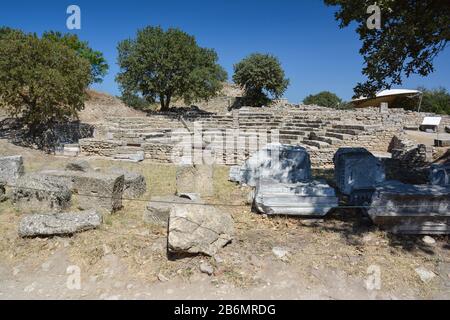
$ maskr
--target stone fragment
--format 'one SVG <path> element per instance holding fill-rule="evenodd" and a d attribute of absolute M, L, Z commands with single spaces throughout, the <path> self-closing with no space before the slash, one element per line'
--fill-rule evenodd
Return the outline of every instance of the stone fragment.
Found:
<path fill-rule="evenodd" d="M 6 190 L 5 188 L 5 184 L 1 182 L 0 183 L 0 202 L 3 202 L 7 200 Z"/>
<path fill-rule="evenodd" d="M 272 250 L 273 253 L 278 259 L 285 260 L 287 259 L 289 253 L 288 249 L 280 247 L 274 247 Z"/>
<path fill-rule="evenodd" d="M 145 178 L 142 174 L 125 170 L 120 168 L 115 168 L 110 171 L 115 174 L 119 174 L 124 176 L 124 184 L 123 197 L 129 199 L 138 198 L 142 196 L 147 190 L 147 186 Z"/>
<path fill-rule="evenodd" d="M 434 245 L 436 242 L 436 240 L 429 236 L 426 236 L 422 238 L 422 241 L 426 244 L 430 245 Z"/>
<path fill-rule="evenodd" d="M 0 157 L 0 181 L 9 185 L 14 185 L 19 178 L 24 175 L 24 169 L 23 160 L 22 156 L 9 156 L 5 157 Z"/>
<path fill-rule="evenodd" d="M 71 206 L 71 192 L 68 186 L 58 179 L 37 173 L 31 173 L 23 176 L 16 182 L 16 186 L 12 189 L 11 198 L 15 206 L 20 210 L 27 213 L 34 212 L 50 211 L 51 212 L 59 212 Z"/>
<path fill-rule="evenodd" d="M 260 181 L 256 189 L 256 194 L 254 200 L 254 207 L 261 213 L 271 215 L 294 215 L 310 217 L 320 217 L 324 216 L 333 208 L 338 207 L 338 198 L 336 197 L 335 190 L 325 182 L 319 181 L 292 184 L 280 183 L 269 179 L 265 179 Z"/>
<path fill-rule="evenodd" d="M 68 235 L 96 228 L 100 226 L 102 222 L 102 215 L 92 209 L 91 211 L 65 213 L 47 214 L 36 214 L 23 216 L 19 226 L 19 235 L 22 237 L 50 236 L 57 235 Z"/>
<path fill-rule="evenodd" d="M 177 190 L 177 194 L 188 193 L 194 193 L 198 194 L 203 197 L 209 197 L 214 196 L 214 185 L 213 181 L 214 171 L 214 167 L 209 165 L 197 165 L 193 166 L 189 165 L 182 165 L 177 167 L 176 178 Z"/>
<path fill-rule="evenodd" d="M 307 181 L 311 179 L 311 163 L 309 155 L 306 149 L 302 147 L 296 146 L 273 143 L 268 145 L 249 158 L 240 169 L 240 173 L 238 175 L 238 168 L 233 168 L 230 172 L 230 180 L 246 184 L 250 186 L 255 187 L 260 179 L 269 178 L 282 183 L 294 183 Z"/>
<path fill-rule="evenodd" d="M 427 283 L 431 281 L 432 279 L 436 277 L 436 274 L 422 267 L 418 268 L 416 268 L 415 271 L 419 276 L 422 282 Z"/>
<path fill-rule="evenodd" d="M 213 275 L 214 272 L 214 268 L 208 263 L 204 262 L 200 264 L 200 268 L 199 266 L 201 272 L 206 274 L 210 276 Z"/>
<path fill-rule="evenodd" d="M 72 171 L 76 171 L 87 172 L 93 170 L 89 163 L 85 160 L 76 160 L 69 162 L 66 166 L 66 170 Z"/>
<path fill-rule="evenodd" d="M 435 186 L 429 185 L 410 185 L 395 181 L 386 181 L 376 187 L 373 193 L 368 211 L 368 215 L 375 224 L 394 233 L 409 234 L 450 234 L 450 187 Z"/>
<path fill-rule="evenodd" d="M 122 208 L 122 198 L 124 186 L 124 178 L 123 174 L 117 174 L 111 173 L 107 174 L 91 171 L 93 172 L 67 171 L 50 170 L 39 173 L 59 181 L 66 186 L 77 196 L 77 205 L 80 209 L 87 210 L 89 209 L 104 210 L 111 213 L 116 211 Z"/>
<path fill-rule="evenodd" d="M 186 196 L 183 197 L 172 195 L 168 196 L 158 196 L 152 197 L 144 212 L 143 216 L 143 220 L 148 223 L 163 226 L 167 226 L 169 221 L 170 212 L 175 205 L 179 205 L 196 203 L 200 203 L 201 199 L 198 197 L 194 197 L 190 198 Z"/>
<path fill-rule="evenodd" d="M 170 253 L 185 254 L 204 254 L 209 256 L 213 256 L 223 247 L 232 241 L 234 233 L 234 224 L 231 215 L 225 212 L 220 211 L 212 206 L 191 204 L 191 205 L 175 205 L 170 213 L 168 233 L 168 248 Z"/>

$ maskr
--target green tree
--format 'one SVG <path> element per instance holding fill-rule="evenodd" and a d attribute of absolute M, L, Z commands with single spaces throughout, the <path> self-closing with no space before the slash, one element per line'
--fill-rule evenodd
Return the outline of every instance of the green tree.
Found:
<path fill-rule="evenodd" d="M 122 41 L 118 46 L 118 63 L 121 69 L 116 79 L 120 85 L 123 97 L 135 100 L 130 97 L 137 96 L 146 99 L 150 104 L 159 100 L 162 110 L 167 110 L 173 99 L 183 99 L 186 104 L 201 100 L 207 100 L 218 94 L 222 88 L 227 75 L 223 68 L 217 63 L 218 57 L 215 50 L 199 47 L 194 37 L 178 29 L 172 28 L 165 31 L 160 27 L 153 27 L 149 26 L 137 32 L 136 38 Z"/>
<path fill-rule="evenodd" d="M 355 88 L 355 97 L 364 96 L 373 97 L 378 91 L 402 84 L 402 78 L 415 74 L 426 76 L 434 71 L 433 61 L 438 54 L 444 50 L 450 38 L 450 6 L 448 0 L 385 0 L 376 2 L 381 10 L 381 29 L 369 29 L 366 24 L 370 14 L 366 14 L 368 6 L 373 2 L 355 0 L 324 0 L 327 5 L 339 6 L 335 16 L 340 23 L 341 28 L 347 27 L 353 22 L 357 23 L 357 31 L 363 43 L 360 53 L 364 58 L 365 64 L 362 72 L 367 78 L 366 82 L 357 84 Z"/>
<path fill-rule="evenodd" d="M 77 116 L 77 112 L 84 107 L 85 91 L 91 79 L 89 63 L 78 56 L 76 52 L 64 45 L 45 39 L 39 39 L 35 34 L 25 34 L 18 32 L 13 32 L 0 37 L 0 106 L 13 116 L 20 117 L 27 126 L 30 132 L 35 136 L 47 129 L 55 122 L 72 118 Z"/>
<path fill-rule="evenodd" d="M 234 70 L 233 81 L 244 89 L 244 96 L 245 102 L 258 107 L 269 104 L 272 99 L 276 99 L 282 97 L 289 84 L 289 79 L 285 79 L 285 74 L 278 59 L 274 55 L 254 53 L 247 57 L 238 63 L 234 65 Z"/>
<path fill-rule="evenodd" d="M 308 96 L 304 99 L 303 103 L 307 105 L 316 105 L 320 106 L 333 108 L 337 108 L 341 105 L 342 101 L 337 95 L 328 91 L 324 91 L 317 94 Z"/>
<path fill-rule="evenodd" d="M 423 95 L 421 107 L 421 111 L 426 112 L 430 112 L 440 114 L 445 114 L 450 115 L 450 95 L 448 91 L 444 88 L 431 89 L 431 90 L 422 87 L 417 90 L 422 91 Z"/>
<path fill-rule="evenodd" d="M 63 34 L 59 32 L 50 31 L 43 34 L 42 38 L 61 43 L 76 51 L 79 56 L 85 59 L 90 62 L 91 68 L 91 83 L 102 83 L 103 77 L 107 74 L 109 67 L 103 55 L 100 51 L 96 51 L 89 47 L 89 43 L 85 41 L 80 40 L 77 35 L 73 34 Z"/>

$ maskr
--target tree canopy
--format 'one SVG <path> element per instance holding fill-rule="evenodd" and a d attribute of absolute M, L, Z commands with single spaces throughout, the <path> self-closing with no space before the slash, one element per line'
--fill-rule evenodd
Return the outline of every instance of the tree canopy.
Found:
<path fill-rule="evenodd" d="M 448 91 L 444 88 L 428 89 L 421 87 L 417 89 L 423 92 L 423 97 L 421 107 L 421 111 L 426 112 L 430 112 L 440 114 L 445 114 L 450 115 L 450 95 Z"/>
<path fill-rule="evenodd" d="M 376 3 L 381 8 L 381 29 L 369 29 L 366 24 L 367 20 L 370 16 L 366 11 L 371 2 L 356 0 L 324 0 L 327 5 L 339 6 L 335 16 L 340 23 L 341 28 L 347 27 L 353 22 L 357 23 L 357 31 L 363 43 L 360 52 L 364 59 L 365 64 L 362 72 L 367 77 L 367 81 L 363 83 L 358 83 L 354 89 L 356 97 L 362 96 L 373 97 L 377 91 L 390 88 L 394 85 L 401 85 L 404 77 L 408 77 L 412 74 L 418 74 L 422 76 L 426 76 L 434 71 L 433 63 L 436 56 L 444 50 L 450 38 L 450 5 L 448 0 L 383 0 Z"/>
<path fill-rule="evenodd" d="M 308 96 L 304 99 L 303 103 L 307 105 L 316 105 L 326 107 L 334 108 L 338 108 L 342 101 L 337 95 L 331 92 L 327 91 L 323 91 L 317 94 L 313 94 Z"/>
<path fill-rule="evenodd" d="M 91 79 L 90 68 L 88 61 L 78 56 L 76 52 L 65 45 L 46 39 L 41 39 L 34 34 L 26 34 L 16 31 L 3 33 L 0 39 L 0 106 L 14 116 L 20 117 L 34 135 L 43 130 L 47 129 L 52 123 L 77 116 L 77 112 L 84 107 L 85 91 Z"/>
<path fill-rule="evenodd" d="M 218 57 L 215 50 L 199 47 L 194 37 L 178 29 L 172 28 L 165 31 L 160 27 L 149 26 L 137 32 L 136 38 L 122 41 L 118 46 L 118 63 L 121 69 L 116 79 L 120 85 L 123 97 L 134 101 L 133 97 L 139 96 L 151 103 L 159 101 L 161 106 L 161 110 L 167 110 L 173 99 L 183 99 L 186 104 L 201 100 L 207 100 L 218 94 L 222 88 L 224 82 L 227 78 L 226 72 L 218 63 Z"/>
<path fill-rule="evenodd" d="M 253 106 L 261 106 L 269 104 L 272 99 L 276 99 L 282 97 L 289 84 L 289 79 L 285 79 L 285 74 L 278 59 L 274 55 L 254 53 L 234 65 L 234 70 L 233 81 L 244 89 L 244 94 L 245 102 Z"/>
<path fill-rule="evenodd" d="M 76 51 L 79 56 L 85 59 L 90 62 L 91 68 L 91 83 L 102 83 L 103 77 L 107 74 L 109 67 L 103 55 L 100 51 L 96 51 L 89 47 L 89 43 L 85 41 L 80 40 L 77 35 L 73 34 L 63 34 L 59 32 L 50 31 L 43 34 L 42 38 L 61 43 Z"/>

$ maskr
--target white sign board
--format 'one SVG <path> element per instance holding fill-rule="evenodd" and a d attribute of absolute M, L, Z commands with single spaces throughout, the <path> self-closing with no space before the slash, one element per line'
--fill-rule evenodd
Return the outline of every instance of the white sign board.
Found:
<path fill-rule="evenodd" d="M 442 119 L 441 117 L 425 117 L 423 121 L 422 125 L 437 126 L 439 126 Z"/>

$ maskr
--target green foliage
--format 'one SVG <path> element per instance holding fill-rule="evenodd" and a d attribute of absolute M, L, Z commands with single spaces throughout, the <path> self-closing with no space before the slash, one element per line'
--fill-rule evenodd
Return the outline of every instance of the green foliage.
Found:
<path fill-rule="evenodd" d="M 42 38 L 61 43 L 76 51 L 79 56 L 85 59 L 90 62 L 91 68 L 91 83 L 101 83 L 103 77 L 107 74 L 109 67 L 102 53 L 98 51 L 94 51 L 91 47 L 90 49 L 88 42 L 80 40 L 77 35 L 73 34 L 61 34 L 60 32 L 56 32 L 50 31 L 43 34 Z"/>
<path fill-rule="evenodd" d="M 357 32 L 363 42 L 360 52 L 366 62 L 362 72 L 369 79 L 364 83 L 358 83 L 355 89 L 355 97 L 363 96 L 372 97 L 379 91 L 395 85 L 402 85 L 402 77 L 408 77 L 412 74 L 418 74 L 426 76 L 434 71 L 433 63 L 434 59 L 446 46 L 450 38 L 450 6 L 447 0 L 390 0 L 376 1 L 381 9 L 381 30 L 367 28 L 366 22 L 370 15 L 366 13 L 368 7 L 372 2 L 356 0 L 324 0 L 327 5 L 340 6 L 335 16 L 340 23 L 341 28 L 347 27 L 353 22 L 357 23 Z"/>
<path fill-rule="evenodd" d="M 76 52 L 64 45 L 45 39 L 39 39 L 35 34 L 26 34 L 14 31 L 15 32 L 3 32 L 0 41 L 0 106 L 13 116 L 21 117 L 32 133 L 37 134 L 48 126 L 57 121 L 68 119 L 76 116 L 78 111 L 84 107 L 85 91 L 91 79 L 89 63 L 84 59 L 79 57 Z"/>
<path fill-rule="evenodd" d="M 333 108 L 337 108 L 341 105 L 342 101 L 337 95 L 328 91 L 324 91 L 317 94 L 308 96 L 304 99 L 303 103 L 307 105 L 316 105 L 320 106 Z"/>
<path fill-rule="evenodd" d="M 142 110 L 148 110 L 152 105 L 152 103 L 141 97 L 137 95 L 124 95 L 120 97 L 119 98 L 127 105 L 135 109 Z"/>
<path fill-rule="evenodd" d="M 421 107 L 421 111 L 425 112 L 429 112 L 439 114 L 445 114 L 450 115 L 450 95 L 448 91 L 444 88 L 440 88 L 429 90 L 423 87 L 417 89 L 423 92 L 423 97 Z"/>
<path fill-rule="evenodd" d="M 234 70 L 233 81 L 244 89 L 246 102 L 253 106 L 258 106 L 258 107 L 269 104 L 272 99 L 276 99 L 282 97 L 289 84 L 289 79 L 285 79 L 285 74 L 278 59 L 274 56 L 266 54 L 260 54 L 256 53 L 250 55 L 234 66 Z"/>
<path fill-rule="evenodd" d="M 168 110 L 172 99 L 183 99 L 186 105 L 199 100 L 207 100 L 215 96 L 221 90 L 227 75 L 223 68 L 217 64 L 218 56 L 214 50 L 199 47 L 194 37 L 178 29 L 171 28 L 165 31 L 160 27 L 153 27 L 149 26 L 137 32 L 136 38 L 125 40 L 119 43 L 118 48 L 119 55 L 118 61 L 121 71 L 116 78 L 120 86 L 124 97 L 140 96 L 148 102 L 160 101 L 161 110 Z"/>

